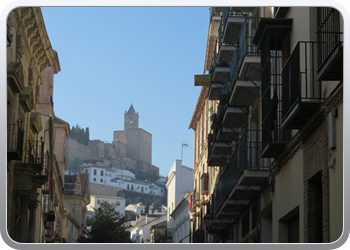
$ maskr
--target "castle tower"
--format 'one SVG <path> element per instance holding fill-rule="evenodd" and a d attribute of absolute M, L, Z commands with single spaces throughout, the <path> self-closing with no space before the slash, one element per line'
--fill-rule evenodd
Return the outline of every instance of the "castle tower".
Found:
<path fill-rule="evenodd" d="M 127 113 L 125 110 L 124 119 L 124 131 L 125 131 L 131 128 L 138 128 L 138 125 L 139 117 L 138 113 L 136 113 L 134 108 L 132 104 L 131 105 Z"/>

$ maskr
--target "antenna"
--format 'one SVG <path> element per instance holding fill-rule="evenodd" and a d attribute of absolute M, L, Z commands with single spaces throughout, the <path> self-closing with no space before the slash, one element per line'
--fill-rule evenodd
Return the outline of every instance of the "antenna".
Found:
<path fill-rule="evenodd" d="M 182 163 L 183 153 L 183 149 L 184 145 L 186 147 L 188 147 L 188 143 L 186 142 L 182 142 L 181 147 L 182 147 L 181 156 L 181 161 Z"/>

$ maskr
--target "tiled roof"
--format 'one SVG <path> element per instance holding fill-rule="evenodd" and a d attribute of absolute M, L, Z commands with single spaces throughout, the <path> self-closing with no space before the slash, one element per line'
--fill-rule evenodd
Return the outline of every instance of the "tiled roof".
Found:
<path fill-rule="evenodd" d="M 54 117 L 53 119 L 53 123 L 56 124 L 69 124 L 67 122 L 57 117 Z"/>

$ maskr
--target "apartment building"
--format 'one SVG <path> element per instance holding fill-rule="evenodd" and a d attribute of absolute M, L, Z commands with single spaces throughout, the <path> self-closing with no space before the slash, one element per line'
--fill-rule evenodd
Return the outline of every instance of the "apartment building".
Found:
<path fill-rule="evenodd" d="M 210 83 L 202 87 L 190 125 L 194 132 L 195 149 L 194 168 L 194 186 L 196 190 L 203 190 L 200 178 L 208 173 L 208 193 L 203 192 L 196 195 L 192 210 L 195 228 L 202 231 L 194 242 L 255 242 L 270 243 L 302 242 L 315 243 L 336 241 L 341 235 L 343 226 L 343 150 L 342 146 L 343 116 L 343 22 L 341 14 L 335 8 L 317 7 L 211 7 L 204 73 L 210 77 Z"/>

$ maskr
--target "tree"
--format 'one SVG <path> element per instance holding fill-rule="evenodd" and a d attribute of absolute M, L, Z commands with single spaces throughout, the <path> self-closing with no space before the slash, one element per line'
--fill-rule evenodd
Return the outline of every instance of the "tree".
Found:
<path fill-rule="evenodd" d="M 164 243 L 165 239 L 165 233 L 163 233 L 157 230 L 155 230 L 154 233 L 153 237 L 154 237 L 153 241 L 155 242 L 153 243 Z"/>
<path fill-rule="evenodd" d="M 69 173 L 70 174 L 77 175 L 75 174 L 79 173 L 83 171 L 82 161 L 78 158 L 77 157 L 73 159 L 73 161 L 68 164 L 67 169 Z"/>
<path fill-rule="evenodd" d="M 162 202 L 158 199 L 157 199 L 154 204 L 152 211 L 153 214 L 154 212 L 154 211 L 162 206 Z"/>
<path fill-rule="evenodd" d="M 77 243 L 131 243 L 130 236 L 125 223 L 127 221 L 127 217 L 118 214 L 115 203 L 109 203 L 106 201 L 101 201 L 99 209 L 94 209 L 95 213 L 94 218 L 91 224 L 91 230 L 85 230 L 86 237 L 81 237 L 77 239 Z"/>

